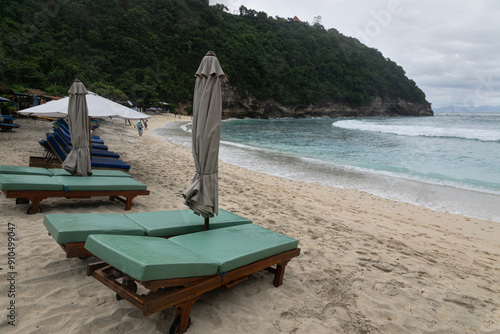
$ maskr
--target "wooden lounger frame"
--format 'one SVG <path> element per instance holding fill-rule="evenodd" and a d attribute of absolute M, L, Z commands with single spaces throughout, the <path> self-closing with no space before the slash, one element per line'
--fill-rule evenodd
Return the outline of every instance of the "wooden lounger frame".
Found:
<path fill-rule="evenodd" d="M 29 159 L 29 167 L 33 167 L 52 168 L 61 168 L 61 163 L 53 157 L 52 157 L 48 154 L 47 153 L 45 157 L 40 157 L 30 156 Z"/>
<path fill-rule="evenodd" d="M 229 288 L 246 280 L 249 275 L 262 270 L 266 270 L 274 273 L 274 286 L 278 287 L 282 284 L 286 265 L 293 258 L 300 254 L 300 248 L 275 255 L 228 272 L 222 275 L 149 281 L 138 281 L 124 273 L 103 262 L 90 263 L 87 267 L 87 276 L 92 276 L 115 292 L 120 297 L 127 300 L 133 305 L 139 309 L 147 316 L 171 307 L 175 308 L 175 318 L 179 326 L 171 332 L 182 333 L 186 332 L 189 325 L 190 310 L 195 301 L 205 293 L 223 286 Z M 142 285 L 150 291 L 145 295 L 136 294 L 137 288 L 136 282 Z"/>
<path fill-rule="evenodd" d="M 31 200 L 32 205 L 28 210 L 27 214 L 32 214 L 40 212 L 40 202 L 44 199 L 51 197 L 80 198 L 90 198 L 94 196 L 109 196 L 109 200 L 118 200 L 125 203 L 125 210 L 130 210 L 132 206 L 132 202 L 135 197 L 139 195 L 150 195 L 150 190 L 93 190 L 67 191 L 59 190 L 55 191 L 31 190 L 1 190 L 7 198 L 16 198 L 16 204 L 22 203 L 27 204 Z"/>
<path fill-rule="evenodd" d="M 13 124 L 7 124 L 3 123 L 5 124 L 0 124 L 0 130 L 3 132 L 12 132 L 13 129 L 17 129 L 21 126 L 16 126 Z"/>
<path fill-rule="evenodd" d="M 59 244 L 66 254 L 66 258 L 75 258 L 73 257 L 86 258 L 91 256 L 94 255 L 84 248 L 85 244 L 85 242 L 71 242 L 73 243 Z"/>

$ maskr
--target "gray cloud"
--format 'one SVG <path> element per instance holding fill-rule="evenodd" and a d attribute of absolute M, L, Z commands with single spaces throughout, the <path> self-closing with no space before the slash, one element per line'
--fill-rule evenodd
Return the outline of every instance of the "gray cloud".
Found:
<path fill-rule="evenodd" d="M 345 35 L 355 37 L 367 45 L 378 49 L 385 57 L 393 60 L 403 67 L 409 78 L 413 79 L 424 92 L 434 107 L 449 105 L 500 105 L 500 37 L 500 2 L 492 0 L 360 0 L 354 1 L 342 0 L 316 1 L 280 0 L 210 0 L 211 4 L 222 3 L 228 6 L 231 11 L 237 11 L 241 5 L 254 10 L 266 12 L 269 16 L 290 17 L 297 16 L 303 21 L 312 23 L 317 16 L 321 16 L 321 22 L 326 29 L 334 28 Z"/>

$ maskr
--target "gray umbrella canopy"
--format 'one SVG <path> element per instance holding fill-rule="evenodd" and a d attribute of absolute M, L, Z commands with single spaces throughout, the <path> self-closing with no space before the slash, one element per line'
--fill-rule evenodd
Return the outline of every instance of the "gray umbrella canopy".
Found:
<path fill-rule="evenodd" d="M 193 210 L 195 214 L 201 215 L 206 219 L 218 214 L 218 159 L 222 108 L 221 85 L 221 79 L 224 73 L 215 54 L 209 51 L 202 61 L 196 73 L 196 80 L 194 92 L 193 107 L 192 142 L 192 149 L 196 171 L 191 185 L 183 193 L 185 204 Z"/>
<path fill-rule="evenodd" d="M 82 176 L 92 175 L 91 164 L 91 153 L 89 147 L 89 140 L 90 136 L 89 131 L 89 122 L 88 109 L 86 99 L 87 90 L 84 85 L 80 80 L 76 79 L 69 90 L 68 117 L 69 129 L 73 148 L 62 165 L 62 167 L 73 175 Z"/>

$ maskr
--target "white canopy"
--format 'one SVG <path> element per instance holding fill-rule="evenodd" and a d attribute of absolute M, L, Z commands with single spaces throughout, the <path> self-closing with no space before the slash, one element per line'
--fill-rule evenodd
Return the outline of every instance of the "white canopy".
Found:
<path fill-rule="evenodd" d="M 107 117 L 127 119 L 146 119 L 151 117 L 124 106 L 91 92 L 89 92 L 86 96 L 89 114 L 90 117 L 99 118 L 103 118 Z M 53 117 L 57 118 L 62 117 L 66 117 L 68 113 L 68 109 L 69 97 L 65 97 L 65 98 L 48 102 L 37 106 L 17 111 L 19 113 L 24 115 L 33 116 Z"/>

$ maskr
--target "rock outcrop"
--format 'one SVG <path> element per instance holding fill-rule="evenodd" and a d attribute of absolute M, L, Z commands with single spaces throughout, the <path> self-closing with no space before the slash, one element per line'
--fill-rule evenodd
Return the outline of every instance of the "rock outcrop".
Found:
<path fill-rule="evenodd" d="M 255 118 L 264 119 L 285 117 L 300 118 L 323 117 L 335 118 L 344 117 L 410 116 L 433 116 L 433 112 L 430 104 L 416 103 L 406 101 L 402 99 L 383 99 L 377 96 L 368 106 L 355 107 L 341 103 L 331 103 L 314 105 L 288 106 L 284 106 L 272 100 L 260 101 L 248 94 L 246 97 L 241 97 L 233 88 L 224 83 L 223 87 L 223 118 Z"/>

